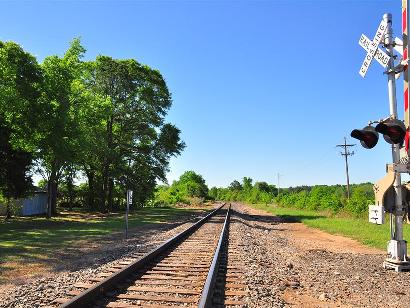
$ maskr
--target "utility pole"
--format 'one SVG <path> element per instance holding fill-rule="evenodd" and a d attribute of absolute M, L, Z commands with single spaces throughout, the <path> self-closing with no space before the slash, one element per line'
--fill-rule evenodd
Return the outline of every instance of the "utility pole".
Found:
<path fill-rule="evenodd" d="M 346 137 L 344 137 L 344 144 L 336 145 L 336 147 L 342 147 L 344 148 L 344 152 L 340 152 L 341 155 L 345 157 L 345 164 L 347 183 L 347 197 L 348 201 L 350 198 L 350 188 L 349 177 L 348 160 L 348 156 L 350 156 L 354 155 L 354 151 L 351 152 L 347 149 L 350 147 L 356 146 L 353 144 L 347 144 L 346 141 Z"/>

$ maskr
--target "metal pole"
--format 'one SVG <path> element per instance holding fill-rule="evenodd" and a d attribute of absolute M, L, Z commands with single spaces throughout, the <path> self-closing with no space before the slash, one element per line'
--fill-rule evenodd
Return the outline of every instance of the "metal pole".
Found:
<path fill-rule="evenodd" d="M 410 156 L 409 149 L 409 133 L 410 121 L 409 98 L 409 79 L 410 69 L 405 65 L 403 72 L 403 81 L 404 81 L 403 85 L 404 113 L 404 120 L 406 129 L 405 142 L 405 150 L 407 158 Z M 408 34 L 409 16 L 408 11 L 409 7 L 409 0 L 402 0 L 402 28 L 403 50 L 403 60 L 404 62 L 408 61 L 409 41 Z"/>
<path fill-rule="evenodd" d="M 393 241 L 390 241 L 388 251 L 389 255 L 396 261 L 407 261 L 406 249 L 406 245 L 403 239 L 403 203 L 401 185 L 401 177 L 400 173 L 396 172 L 394 184 L 393 183 L 396 199 L 396 207 L 394 213 L 394 224 L 395 222 L 394 230 Z M 396 91 L 394 67 L 393 46 L 394 39 L 392 29 L 392 15 L 388 13 L 383 15 L 383 19 L 387 22 L 387 29 L 385 35 L 385 39 L 384 43 L 388 52 L 391 57 L 388 66 L 388 90 L 390 114 L 393 119 L 397 119 L 397 108 Z M 400 159 L 400 145 L 396 144 L 392 146 L 392 153 L 393 163 L 399 163 Z"/>
<path fill-rule="evenodd" d="M 126 204 L 127 202 L 126 207 L 126 215 L 125 220 L 126 220 L 125 237 L 127 240 L 128 236 L 128 217 L 129 211 L 130 195 L 130 191 L 131 190 L 127 189 L 127 197 Z"/>
<path fill-rule="evenodd" d="M 129 182 L 127 177 L 127 181 L 126 202 L 126 207 L 125 224 L 126 224 L 125 229 L 125 239 L 128 239 L 128 223 L 129 207 L 131 196 L 131 191 L 129 188 Z M 129 158 L 128 160 L 128 167 L 130 167 L 130 163 L 131 161 Z"/>

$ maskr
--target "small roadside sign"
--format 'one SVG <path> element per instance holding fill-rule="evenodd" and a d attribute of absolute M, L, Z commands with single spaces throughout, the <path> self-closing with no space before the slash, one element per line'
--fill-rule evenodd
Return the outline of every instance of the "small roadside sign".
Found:
<path fill-rule="evenodd" d="M 128 206 L 132 205 L 133 191 L 131 190 L 127 190 L 127 204 Z"/>
<path fill-rule="evenodd" d="M 382 205 L 369 205 L 369 222 L 377 224 L 384 224 L 384 209 Z"/>
<path fill-rule="evenodd" d="M 126 207 L 125 224 L 125 237 L 127 240 L 128 236 L 128 223 L 129 207 L 132 205 L 133 191 L 128 189 L 126 193 L 126 197 L 127 201 Z"/>

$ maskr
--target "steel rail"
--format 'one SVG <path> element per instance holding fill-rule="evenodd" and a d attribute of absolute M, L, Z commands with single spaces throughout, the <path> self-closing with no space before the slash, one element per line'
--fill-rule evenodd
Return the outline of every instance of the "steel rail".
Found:
<path fill-rule="evenodd" d="M 94 286 L 86 290 L 60 306 L 60 308 L 72 308 L 85 307 L 108 291 L 115 289 L 117 285 L 125 280 L 129 276 L 133 274 L 140 269 L 141 269 L 153 261 L 157 257 L 172 246 L 181 242 L 187 236 L 193 233 L 220 210 L 227 203 L 223 203 L 222 205 L 201 219 L 196 223 L 180 233 L 176 235 L 148 253 L 117 272 L 114 273 Z"/>
<path fill-rule="evenodd" d="M 198 308 L 205 308 L 212 307 L 213 292 L 215 288 L 216 278 L 218 273 L 220 261 L 221 252 L 227 236 L 228 234 L 228 230 L 230 218 L 230 213 L 231 205 L 229 205 L 222 231 L 219 240 L 217 247 L 215 251 L 212 263 L 206 280 L 204 286 L 201 296 Z"/>

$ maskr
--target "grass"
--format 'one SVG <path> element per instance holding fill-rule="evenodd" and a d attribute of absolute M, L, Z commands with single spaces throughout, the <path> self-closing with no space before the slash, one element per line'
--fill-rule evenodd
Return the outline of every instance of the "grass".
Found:
<path fill-rule="evenodd" d="M 333 216 L 328 213 L 313 211 L 290 208 L 285 208 L 269 205 L 253 204 L 252 207 L 263 210 L 281 217 L 290 222 L 301 222 L 310 227 L 317 228 L 332 234 L 339 234 L 356 240 L 368 246 L 385 250 L 387 246 L 387 242 L 390 238 L 390 229 L 388 216 L 384 225 L 376 225 L 368 222 L 366 218 L 361 218 L 349 217 L 346 215 Z M 410 226 L 406 224 L 404 226 L 404 239 L 410 239 Z"/>
<path fill-rule="evenodd" d="M 19 263 L 26 262 L 40 262 L 54 257 L 54 253 L 59 249 L 74 246 L 81 241 L 95 241 L 114 232 L 123 232 L 124 228 L 124 214 L 110 214 L 110 215 L 79 213 L 63 213 L 59 216 L 48 219 L 41 217 L 18 217 L 6 222 L 2 219 L 0 223 L 0 273 L 7 268 L 6 262 L 15 262 Z M 129 229 L 149 223 L 162 223 L 195 213 L 192 209 L 185 209 L 179 208 L 167 207 L 165 208 L 143 208 L 130 213 L 129 218 Z"/>

